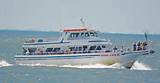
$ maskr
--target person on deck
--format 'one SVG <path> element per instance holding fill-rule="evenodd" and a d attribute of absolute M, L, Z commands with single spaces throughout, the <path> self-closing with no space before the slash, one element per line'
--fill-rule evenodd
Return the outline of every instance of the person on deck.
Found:
<path fill-rule="evenodd" d="M 140 40 L 137 44 L 137 49 L 138 51 L 141 50 L 141 44 Z"/>
<path fill-rule="evenodd" d="M 147 42 L 144 42 L 142 43 L 143 47 L 142 49 L 145 50 L 147 49 Z"/>
<path fill-rule="evenodd" d="M 133 51 L 134 51 L 138 50 L 136 49 L 137 47 L 136 42 L 134 42 L 133 47 Z"/>
<path fill-rule="evenodd" d="M 113 49 L 114 52 L 117 52 L 115 51 L 119 49 L 115 46 Z"/>

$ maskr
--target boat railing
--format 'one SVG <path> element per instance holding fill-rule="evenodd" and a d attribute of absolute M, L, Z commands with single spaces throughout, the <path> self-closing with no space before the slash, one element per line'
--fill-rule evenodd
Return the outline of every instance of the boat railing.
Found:
<path fill-rule="evenodd" d="M 88 53 L 101 53 L 112 52 L 107 50 L 106 51 L 104 50 L 100 50 L 98 51 L 76 51 L 64 52 L 65 51 L 59 52 L 38 52 L 28 53 L 18 52 L 17 55 L 48 55 L 61 54 L 75 54 Z"/>
<path fill-rule="evenodd" d="M 26 38 L 25 41 L 25 43 L 32 43 L 41 42 L 45 42 L 52 41 L 54 39 L 52 38 Z"/>

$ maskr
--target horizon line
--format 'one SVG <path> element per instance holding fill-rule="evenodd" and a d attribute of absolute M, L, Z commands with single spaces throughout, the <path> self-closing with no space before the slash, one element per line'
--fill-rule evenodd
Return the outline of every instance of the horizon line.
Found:
<path fill-rule="evenodd" d="M 0 31 L 6 30 L 7 31 L 27 31 L 40 32 L 62 32 L 59 30 L 60 31 L 52 30 L 35 30 L 21 29 L 0 29 Z M 116 34 L 124 34 L 128 35 L 126 34 L 139 35 L 143 35 L 145 33 L 134 33 L 120 32 L 112 32 L 100 31 L 102 33 Z M 149 33 L 149 35 L 160 35 L 159 33 Z M 99 30 L 98 29 L 98 31 L 99 31 Z"/>

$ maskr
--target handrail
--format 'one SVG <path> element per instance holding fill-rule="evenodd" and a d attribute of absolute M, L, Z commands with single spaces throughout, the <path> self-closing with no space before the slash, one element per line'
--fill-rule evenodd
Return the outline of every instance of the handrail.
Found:
<path fill-rule="evenodd" d="M 63 52 L 39 52 L 35 53 L 37 52 L 31 53 L 24 53 L 20 52 L 22 53 L 19 52 L 15 54 L 19 55 L 47 55 L 60 54 L 74 54 L 87 53 L 100 53 L 109 52 L 111 51 L 106 51 L 102 50 L 100 51 L 77 51 Z"/>

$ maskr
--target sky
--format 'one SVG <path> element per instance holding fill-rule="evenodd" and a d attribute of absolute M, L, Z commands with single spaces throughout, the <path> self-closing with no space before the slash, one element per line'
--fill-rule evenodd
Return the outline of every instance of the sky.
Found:
<path fill-rule="evenodd" d="M 78 27 L 82 25 L 79 18 L 83 17 L 86 25 L 96 29 L 102 32 L 123 33 L 127 33 L 140 34 L 146 32 L 153 34 L 160 34 L 160 0 L 0 0 L 0 29 L 25 30 L 49 31 L 58 31 L 64 28 L 65 27 Z"/>

